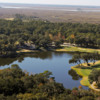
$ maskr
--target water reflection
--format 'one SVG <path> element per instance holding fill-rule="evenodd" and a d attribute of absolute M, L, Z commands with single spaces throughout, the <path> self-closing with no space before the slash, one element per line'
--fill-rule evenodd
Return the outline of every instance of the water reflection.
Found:
<path fill-rule="evenodd" d="M 71 66 L 75 66 L 75 64 L 69 64 L 69 59 L 71 59 L 73 54 L 66 53 L 62 52 L 39 52 L 35 53 L 23 54 L 17 57 L 13 58 L 0 58 L 0 67 L 1 65 L 0 69 L 7 68 L 11 66 L 13 64 L 18 64 L 22 70 L 25 70 L 30 73 L 41 73 L 45 71 L 46 70 L 47 70 L 53 73 L 53 77 L 55 77 L 56 82 L 62 83 L 66 89 L 67 88 L 72 89 L 72 88 L 77 87 L 81 85 L 80 82 L 81 78 L 72 70 L 71 71 Z M 85 89 L 89 89 L 88 88 L 84 86 L 85 87 L 81 86 Z"/>
<path fill-rule="evenodd" d="M 78 80 L 82 78 L 82 77 L 77 74 L 72 68 L 71 70 L 69 70 L 68 74 L 73 77 L 71 78 L 74 80 Z"/>
<path fill-rule="evenodd" d="M 48 59 L 49 59 L 49 60 L 53 58 L 53 56 L 59 57 L 63 57 L 63 53 L 64 55 L 63 51 L 62 53 L 56 52 L 38 52 L 34 53 L 30 53 L 22 54 L 19 56 L 12 58 L 0 58 L 0 66 L 2 66 L 9 65 L 15 61 L 19 60 L 17 61 L 21 63 L 26 57 L 33 58 L 37 58 L 38 59 L 39 58 L 43 60 Z"/>

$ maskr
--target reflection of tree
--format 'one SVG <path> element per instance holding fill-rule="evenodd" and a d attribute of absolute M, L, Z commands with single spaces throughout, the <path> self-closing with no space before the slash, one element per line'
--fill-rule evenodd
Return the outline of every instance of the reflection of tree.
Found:
<path fill-rule="evenodd" d="M 58 53 L 54 52 L 56 53 L 52 52 L 39 52 L 35 53 L 28 53 L 22 54 L 16 57 L 12 58 L 8 57 L 10 58 L 0 58 L 0 66 L 2 66 L 9 65 L 15 61 L 19 60 L 18 61 L 18 62 L 22 62 L 24 59 L 24 58 L 28 57 L 33 58 L 48 59 L 52 59 L 53 55 L 57 56 L 60 55 L 58 56 L 62 55 L 62 53 Z"/>
<path fill-rule="evenodd" d="M 12 63 L 18 59 L 16 58 L 0 58 L 0 66 L 3 66 L 8 65 Z"/>
<path fill-rule="evenodd" d="M 60 57 L 58 56 L 62 57 L 64 53 L 65 52 L 55 52 L 54 55 Z"/>
<path fill-rule="evenodd" d="M 18 62 L 22 62 L 24 59 L 24 57 L 20 56 L 22 57 L 17 58 L 18 60 Z"/>
<path fill-rule="evenodd" d="M 13 63 L 13 62 L 18 60 L 18 62 L 22 62 L 24 59 L 24 58 L 28 57 L 33 58 L 39 58 L 44 60 L 45 59 L 52 59 L 53 56 L 60 57 L 64 56 L 62 55 L 66 53 L 56 52 L 52 52 L 48 51 L 46 52 L 41 52 L 31 53 L 27 53 L 16 56 L 18 57 L 10 58 L 11 57 L 7 58 L 0 58 L 0 66 L 3 66 L 8 65 L 12 63 Z"/>
<path fill-rule="evenodd" d="M 80 76 L 72 69 L 70 70 L 69 70 L 68 74 L 73 77 L 71 78 L 74 80 L 78 80 L 82 77 Z"/>
<path fill-rule="evenodd" d="M 51 59 L 52 57 L 52 52 L 40 52 L 36 53 L 30 53 L 22 54 L 19 56 L 12 58 L 8 57 L 10 58 L 0 58 L 0 66 L 10 65 L 12 63 L 17 60 L 19 61 L 17 62 L 21 62 L 25 59 L 23 58 L 29 57 L 34 58 L 47 59 L 47 58 Z"/>
<path fill-rule="evenodd" d="M 31 55 L 31 57 L 43 59 L 48 59 L 46 58 L 51 59 L 52 59 L 53 53 L 51 52 L 38 52 L 33 55 Z"/>

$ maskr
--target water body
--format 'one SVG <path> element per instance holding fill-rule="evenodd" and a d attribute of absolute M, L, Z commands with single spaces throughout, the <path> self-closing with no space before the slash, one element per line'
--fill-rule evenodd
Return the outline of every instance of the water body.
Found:
<path fill-rule="evenodd" d="M 26 54 L 19 57 L 13 58 L 0 58 L 0 67 L 1 65 L 0 69 L 3 69 L 9 67 L 13 64 L 18 64 L 24 72 L 25 69 L 27 72 L 35 74 L 36 73 L 41 73 L 47 70 L 51 72 L 52 72 L 53 75 L 51 76 L 55 77 L 56 82 L 62 83 L 63 84 L 65 88 L 67 88 L 71 89 L 75 87 L 81 86 L 80 82 L 81 78 L 78 76 L 76 74 L 72 69 L 71 71 L 71 66 L 73 66 L 76 64 L 69 64 L 69 59 L 73 58 L 72 57 L 72 54 L 65 53 L 49 52 L 40 52 L 38 53 Z M 88 89 L 88 87 L 82 86 L 84 89 Z"/>
<path fill-rule="evenodd" d="M 17 6 L 19 7 L 15 6 L 17 7 L 9 6 L 0 6 L 1 8 L 10 9 L 8 8 L 13 9 L 27 9 L 29 7 L 21 7 Z"/>
<path fill-rule="evenodd" d="M 27 9 L 40 10 L 47 10 L 51 11 L 49 10 L 54 11 L 61 11 L 74 12 L 100 12 L 100 7 L 98 6 L 78 6 L 64 5 L 46 5 L 32 4 L 2 4 L 1 2 L 0 7 L 0 8 L 11 9 Z M 86 8 L 88 9 L 83 9 Z"/>

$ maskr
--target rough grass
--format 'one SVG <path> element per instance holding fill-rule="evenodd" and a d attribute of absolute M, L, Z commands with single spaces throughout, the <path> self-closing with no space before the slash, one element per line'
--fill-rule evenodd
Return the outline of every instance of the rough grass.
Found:
<path fill-rule="evenodd" d="M 35 16 L 40 19 L 45 20 L 47 20 L 53 22 L 65 22 L 80 23 L 94 23 L 92 24 L 96 23 L 99 24 L 100 22 L 100 12 L 87 12 L 89 13 L 82 11 L 77 12 L 71 11 L 66 11 L 68 10 L 77 9 L 77 7 L 60 7 L 62 6 L 58 7 L 51 7 L 51 9 L 56 9 L 54 10 L 50 10 L 50 7 L 44 6 L 44 7 L 39 5 L 39 6 L 36 7 L 35 5 L 32 9 L 6 9 L 4 8 L 0 9 L 0 18 L 9 18 L 14 17 L 15 14 L 20 14 L 28 16 Z M 95 10 L 99 8 L 87 8 L 87 7 L 84 9 L 91 10 L 89 9 L 93 10 L 93 9 Z M 63 10 L 60 9 L 65 9 L 65 11 Z M 80 8 L 83 9 L 83 8 L 84 7 Z M 36 9 L 37 8 L 39 9 Z"/>
<path fill-rule="evenodd" d="M 89 82 L 88 77 L 93 69 L 97 69 L 100 70 L 100 61 L 97 61 L 94 65 L 91 63 L 90 62 L 91 66 L 87 66 L 86 63 L 81 64 L 84 66 L 82 67 L 78 67 L 78 65 L 72 67 L 73 71 L 74 69 L 78 75 L 82 76 L 82 80 L 80 82 L 83 86 L 87 86 L 91 88 L 91 84 Z"/>
<path fill-rule="evenodd" d="M 5 18 L 5 20 L 8 20 L 13 21 L 15 19 L 13 18 Z"/>
<path fill-rule="evenodd" d="M 65 47 L 61 49 L 56 49 L 56 51 L 63 52 L 83 52 L 92 53 L 98 51 L 96 52 L 100 53 L 100 49 L 93 49 L 87 48 L 75 47 Z"/>
<path fill-rule="evenodd" d="M 35 52 L 39 52 L 37 50 L 33 50 L 21 49 L 22 50 L 18 50 L 17 53 L 28 53 Z"/>

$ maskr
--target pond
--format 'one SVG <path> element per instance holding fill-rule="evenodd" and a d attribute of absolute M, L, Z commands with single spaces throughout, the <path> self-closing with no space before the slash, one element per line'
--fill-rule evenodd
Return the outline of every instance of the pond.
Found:
<path fill-rule="evenodd" d="M 60 52 L 61 53 L 57 52 L 39 52 L 37 53 L 26 54 L 19 56 L 21 57 L 11 58 L 0 58 L 0 67 L 1 65 L 0 69 L 3 69 L 9 67 L 13 64 L 18 64 L 22 70 L 26 70 L 27 72 L 35 74 L 36 73 L 41 73 L 47 70 L 51 72 L 52 72 L 53 75 L 51 76 L 55 77 L 56 82 L 62 83 L 63 84 L 65 88 L 71 89 L 75 87 L 81 86 L 80 82 L 81 78 L 81 77 L 76 74 L 72 69 L 71 71 L 71 66 L 73 66 L 76 64 L 69 64 L 69 59 L 73 58 L 72 57 L 72 54 Z M 88 89 L 88 87 L 82 86 L 84 89 Z"/>

